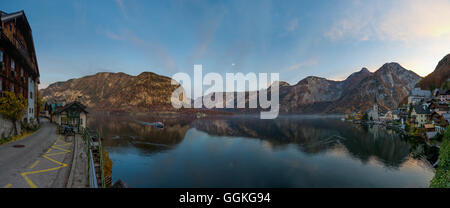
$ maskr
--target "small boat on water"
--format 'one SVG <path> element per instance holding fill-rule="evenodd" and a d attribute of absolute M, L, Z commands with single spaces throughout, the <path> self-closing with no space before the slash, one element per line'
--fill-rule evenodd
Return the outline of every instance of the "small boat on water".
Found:
<path fill-rule="evenodd" d="M 161 122 L 156 122 L 152 124 L 154 125 L 152 126 L 159 128 L 164 128 L 164 124 Z"/>
<path fill-rule="evenodd" d="M 162 129 L 164 128 L 164 124 L 161 122 L 146 122 L 138 121 L 138 123 L 141 123 L 143 125 L 152 126 L 156 128 Z"/>

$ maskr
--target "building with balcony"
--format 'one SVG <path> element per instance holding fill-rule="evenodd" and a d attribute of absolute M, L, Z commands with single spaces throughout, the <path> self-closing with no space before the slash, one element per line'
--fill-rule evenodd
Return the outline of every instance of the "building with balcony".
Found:
<path fill-rule="evenodd" d="M 39 114 L 37 105 L 38 105 L 36 97 L 37 96 L 39 80 L 40 75 L 36 57 L 35 49 L 33 40 L 32 31 L 24 11 L 22 11 L 11 13 L 0 11 L 0 95 L 5 91 L 10 91 L 21 96 L 28 101 L 28 104 L 25 115 L 23 119 L 29 122 L 35 121 Z"/>

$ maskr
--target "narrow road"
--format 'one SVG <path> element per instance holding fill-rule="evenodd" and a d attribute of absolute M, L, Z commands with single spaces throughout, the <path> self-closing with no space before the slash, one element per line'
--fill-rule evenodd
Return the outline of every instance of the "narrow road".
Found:
<path fill-rule="evenodd" d="M 57 134 L 55 125 L 46 121 L 42 121 L 42 126 L 38 131 L 24 139 L 0 146 L 0 188 L 62 188 L 66 185 L 70 170 L 73 154 L 72 155 L 73 145 L 72 143 L 73 137 L 65 138 Z"/>

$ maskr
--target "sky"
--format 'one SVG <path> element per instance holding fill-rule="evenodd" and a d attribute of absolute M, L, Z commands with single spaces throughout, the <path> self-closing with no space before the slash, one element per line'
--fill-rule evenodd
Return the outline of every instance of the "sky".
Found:
<path fill-rule="evenodd" d="M 342 80 L 364 67 L 374 72 L 386 62 L 396 62 L 422 76 L 431 73 L 442 58 L 450 52 L 450 0 L 444 0 L 371 0 L 309 1 L 229 0 L 225 1 L 187 0 L 160 1 L 136 0 L 0 0 L 0 9 L 6 12 L 25 11 L 32 29 L 41 77 L 40 89 L 52 83 L 102 72 L 123 72 L 135 76 L 146 70 L 170 77 L 179 71 L 193 74 L 193 64 L 202 64 L 204 73 L 248 72 L 279 72 L 281 80 L 294 84 L 308 76 L 317 76 L 335 80 Z"/>

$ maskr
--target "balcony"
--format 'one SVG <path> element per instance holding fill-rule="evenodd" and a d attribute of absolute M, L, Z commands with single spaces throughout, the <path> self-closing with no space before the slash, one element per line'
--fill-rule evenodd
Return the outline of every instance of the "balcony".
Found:
<path fill-rule="evenodd" d="M 20 40 L 16 37 L 14 37 L 15 41 L 15 45 L 16 47 L 22 55 L 32 60 L 32 58 L 30 54 L 29 55 L 28 51 L 25 50 L 25 48 Z"/>
<path fill-rule="evenodd" d="M 37 67 L 35 63 L 29 53 L 21 47 L 18 46 L 17 41 L 13 41 L 8 38 L 3 32 L 4 31 L 0 30 L 0 43 L 4 48 L 5 50 L 9 51 L 8 53 L 17 61 L 15 62 L 20 62 L 25 68 L 28 72 L 29 71 L 37 76 Z"/>

